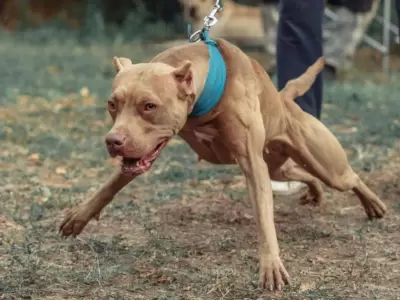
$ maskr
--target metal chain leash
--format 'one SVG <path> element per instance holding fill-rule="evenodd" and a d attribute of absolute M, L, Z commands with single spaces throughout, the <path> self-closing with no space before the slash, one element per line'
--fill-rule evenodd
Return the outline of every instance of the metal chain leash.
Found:
<path fill-rule="evenodd" d="M 203 35 L 205 31 L 209 31 L 218 21 L 217 17 L 216 16 L 223 8 L 222 0 L 216 0 L 216 2 L 212 10 L 209 15 L 207 15 L 204 19 L 204 23 L 203 28 L 191 34 L 189 38 L 189 42 L 195 42 L 202 38 L 202 34 Z M 190 34 L 190 30 L 189 29 L 189 34 Z"/>

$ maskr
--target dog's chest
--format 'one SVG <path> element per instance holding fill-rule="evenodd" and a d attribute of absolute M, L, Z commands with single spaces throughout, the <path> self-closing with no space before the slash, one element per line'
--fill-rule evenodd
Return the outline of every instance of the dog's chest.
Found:
<path fill-rule="evenodd" d="M 184 130 L 181 135 L 192 148 L 199 156 L 202 159 L 208 161 L 212 163 L 225 164 L 230 164 L 235 162 L 234 158 L 224 144 L 221 136 L 219 132 L 215 127 L 211 125 L 210 126 L 206 126 L 196 127 Z"/>
<path fill-rule="evenodd" d="M 206 132 L 198 131 L 194 130 L 193 133 L 195 137 L 199 143 L 203 143 L 207 142 L 208 143 L 212 143 L 215 137 L 215 136 Z"/>
<path fill-rule="evenodd" d="M 199 143 L 208 143 L 206 144 L 212 143 L 217 136 L 218 136 L 218 132 L 217 129 L 212 126 L 204 126 L 202 127 L 197 127 L 193 129 L 192 128 L 192 132 L 195 137 Z"/>

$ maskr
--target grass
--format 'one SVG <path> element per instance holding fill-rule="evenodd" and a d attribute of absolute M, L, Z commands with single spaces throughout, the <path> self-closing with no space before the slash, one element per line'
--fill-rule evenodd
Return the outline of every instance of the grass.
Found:
<path fill-rule="evenodd" d="M 374 84 L 370 79 L 331 84 L 326 87 L 323 121 L 330 127 L 346 148 L 352 164 L 366 181 L 385 201 L 390 209 L 387 218 L 376 222 L 367 222 L 361 207 L 353 195 L 327 190 L 322 208 L 317 209 L 298 205 L 295 199 L 276 199 L 276 223 L 283 260 L 295 282 L 282 293 L 263 293 L 257 289 L 257 245 L 253 218 L 243 179 L 238 168 L 196 164 L 196 155 L 179 139 L 174 139 L 148 174 L 142 176 L 123 190 L 104 211 L 99 222 L 92 221 L 79 238 L 64 240 L 57 235 L 57 229 L 67 209 L 92 193 L 104 182 L 115 166 L 103 147 L 103 136 L 112 125 L 104 107 L 114 74 L 111 59 L 114 55 L 130 57 L 135 62 L 146 60 L 154 53 L 142 44 L 108 43 L 92 43 L 83 47 L 72 40 L 34 43 L 30 40 L 5 36 L 0 45 L 0 87 L 0 175 L 2 179 L 0 217 L 0 293 L 4 299 L 242 299 L 400 299 L 399 231 L 400 227 L 398 196 L 400 192 L 398 181 L 400 175 L 399 140 L 399 83 L 394 76 L 392 81 Z"/>

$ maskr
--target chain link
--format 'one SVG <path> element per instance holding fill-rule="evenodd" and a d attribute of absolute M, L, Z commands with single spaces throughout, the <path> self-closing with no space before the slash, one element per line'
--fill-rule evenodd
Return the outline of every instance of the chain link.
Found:
<path fill-rule="evenodd" d="M 212 10 L 209 15 L 207 15 L 204 19 L 204 23 L 203 28 L 197 31 L 190 35 L 189 42 L 194 42 L 198 41 L 201 37 L 202 33 L 205 31 L 209 31 L 218 21 L 216 14 L 223 10 L 222 4 L 222 0 L 216 0 L 216 2 Z"/>

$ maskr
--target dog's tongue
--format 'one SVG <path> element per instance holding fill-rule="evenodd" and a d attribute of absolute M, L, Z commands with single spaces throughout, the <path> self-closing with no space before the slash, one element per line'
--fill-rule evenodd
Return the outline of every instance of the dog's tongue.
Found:
<path fill-rule="evenodd" d="M 152 161 L 144 158 L 140 159 L 128 159 L 124 158 L 122 162 L 122 170 L 124 173 L 128 173 L 132 175 L 138 175 L 143 173 L 149 170 L 152 164 Z"/>
<path fill-rule="evenodd" d="M 152 164 L 157 158 L 167 143 L 169 141 L 165 141 L 161 146 L 157 148 L 152 152 L 145 156 L 140 159 L 130 158 L 123 158 L 122 163 L 122 171 L 125 173 L 130 174 L 135 176 L 138 175 L 142 174 L 149 170 L 151 168 Z"/>
<path fill-rule="evenodd" d="M 122 161 L 122 172 L 136 176 L 144 173 L 148 171 L 151 167 L 153 163 L 157 158 L 168 142 L 168 140 L 164 142 L 152 152 L 148 154 L 140 159 L 132 158 L 123 158 Z"/>

